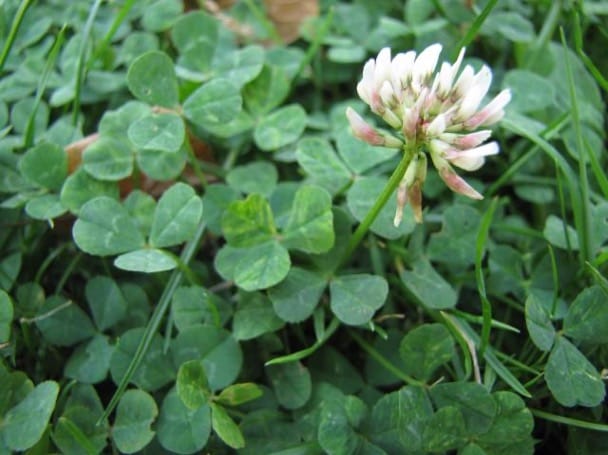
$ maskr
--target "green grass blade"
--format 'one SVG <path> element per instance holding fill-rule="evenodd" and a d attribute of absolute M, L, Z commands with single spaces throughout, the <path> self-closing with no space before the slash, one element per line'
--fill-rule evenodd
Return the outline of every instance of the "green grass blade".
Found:
<path fill-rule="evenodd" d="M 314 40 L 310 45 L 306 52 L 304 57 L 301 62 L 296 71 L 291 84 L 292 90 L 295 86 L 295 84 L 299 79 L 304 69 L 312 60 L 317 53 L 325 37 L 329 31 L 330 27 L 333 22 L 334 13 L 334 9 L 332 6 L 327 13 L 324 21 L 319 28 L 314 38 Z"/>
<path fill-rule="evenodd" d="M 488 365 L 492 368 L 501 379 L 515 391 L 521 395 L 530 398 L 531 394 L 527 391 L 525 387 L 497 357 L 492 347 L 487 347 L 483 355 L 483 357 Z M 479 337 L 474 330 L 470 327 L 468 323 L 458 318 L 454 318 L 458 320 L 458 324 L 470 339 L 472 339 L 478 346 L 479 342 Z"/>
<path fill-rule="evenodd" d="M 583 50 L 583 40 L 580 22 L 580 16 L 578 12 L 575 12 L 573 16 L 573 26 L 574 48 L 578 56 L 599 85 L 604 91 L 608 92 L 608 80 L 603 76 L 601 72 Z"/>
<path fill-rule="evenodd" d="M 608 425 L 600 423 L 586 421 L 558 415 L 556 414 L 550 413 L 536 409 L 530 408 L 531 413 L 536 417 L 549 421 L 590 430 L 604 432 L 608 432 Z"/>
<path fill-rule="evenodd" d="M 355 332 L 355 330 L 349 329 L 348 332 L 351 337 L 366 353 L 383 367 L 408 385 L 421 386 L 425 386 L 425 383 L 414 378 L 406 374 L 400 370 Z"/>
<path fill-rule="evenodd" d="M 485 195 L 492 196 L 502 187 L 514 177 L 517 173 L 531 158 L 535 156 L 537 151 L 539 151 L 539 147 L 533 146 L 526 152 L 521 154 L 514 163 L 512 163 L 506 171 L 502 172 L 498 178 L 484 192 Z M 546 140 L 549 140 L 555 136 L 567 125 L 569 118 L 569 113 L 564 113 L 548 126 L 546 130 L 541 133 L 541 137 Z"/>
<path fill-rule="evenodd" d="M 12 48 L 13 44 L 18 32 L 22 22 L 29 7 L 30 7 L 34 0 L 23 0 L 20 5 L 16 13 L 11 26 L 8 36 L 5 42 L 4 46 L 0 55 L 0 72 L 4 67 L 4 65 Z"/>
<path fill-rule="evenodd" d="M 245 4 L 256 19 L 261 23 L 268 35 L 272 40 L 276 44 L 281 44 L 283 41 L 276 28 L 272 22 L 268 20 L 267 14 L 260 9 L 258 5 L 254 1 L 250 0 L 245 0 Z"/>
<path fill-rule="evenodd" d="M 463 354 L 464 364 L 464 377 L 460 380 L 467 380 L 471 377 L 473 369 L 473 363 L 472 356 L 466 334 L 464 332 L 458 321 L 460 318 L 456 317 L 456 316 L 445 311 L 438 311 L 442 318 L 441 321 L 444 322 L 446 327 L 454 337 L 459 345 Z M 439 321 L 441 319 L 435 318 Z"/>
<path fill-rule="evenodd" d="M 326 329 L 323 333 L 322 338 L 318 339 L 313 345 L 305 349 L 295 352 L 291 354 L 275 358 L 270 360 L 265 363 L 265 366 L 294 362 L 310 356 L 323 345 L 330 338 L 340 325 L 339 320 L 334 317 Z"/>
<path fill-rule="evenodd" d="M 574 78 L 564 34 L 563 29 L 560 29 L 562 43 L 571 105 L 571 112 L 573 125 L 575 133 L 578 152 L 578 167 L 579 175 L 580 205 L 578 209 L 579 217 L 575 217 L 576 228 L 578 233 L 581 258 L 581 265 L 590 260 L 592 252 L 590 251 L 591 235 L 590 229 L 591 223 L 590 216 L 591 212 L 589 194 L 589 184 L 586 165 L 586 148 L 584 144 L 580 117 Z"/>
<path fill-rule="evenodd" d="M 477 324 L 483 324 L 483 317 L 475 315 L 459 310 L 455 309 L 451 309 L 450 312 L 459 317 L 472 323 Z M 518 334 L 522 331 L 516 327 L 494 319 L 491 319 L 491 326 L 494 328 Z"/>
<path fill-rule="evenodd" d="M 95 0 L 88 17 L 82 32 L 82 40 L 80 48 L 78 61 L 74 95 L 74 99 L 72 115 L 72 124 L 76 127 L 80 111 L 80 96 L 86 72 L 86 62 L 87 46 L 98 10 L 103 0 Z"/>
<path fill-rule="evenodd" d="M 116 390 L 104 412 L 98 421 L 100 422 L 107 418 L 116 406 L 124 393 L 133 375 L 143 359 L 149 347 L 153 337 L 156 334 L 164 316 L 168 309 L 173 296 L 179 285 L 183 276 L 183 271 L 175 268 L 146 327 L 143 336 L 129 365 Z M 193 237 L 185 246 L 179 259 L 185 264 L 189 263 L 197 249 L 201 238 L 206 228 L 206 223 L 201 223 Z"/>
<path fill-rule="evenodd" d="M 608 294 L 608 279 L 598 270 L 592 264 L 588 263 L 586 263 L 587 268 L 592 272 L 592 275 L 595 280 L 600 287 Z"/>
<path fill-rule="evenodd" d="M 591 148 L 587 141 L 585 139 L 585 147 L 589 158 L 592 171 L 605 199 L 608 199 L 608 178 L 602 166 L 599 162 L 598 158 Z"/>
<path fill-rule="evenodd" d="M 74 422 L 66 417 L 62 416 L 59 420 L 74 439 L 87 455 L 94 455 L 98 453 L 98 452 L 90 440 Z"/>
<path fill-rule="evenodd" d="M 25 148 L 29 148 L 33 143 L 35 132 L 35 117 L 43 95 L 47 85 L 48 79 L 54 68 L 57 57 L 65 39 L 66 24 L 64 24 L 56 37 L 53 45 L 50 51 L 38 84 L 34 104 L 26 127 L 24 144 Z"/>
<path fill-rule="evenodd" d="M 136 1 L 137 0 L 128 0 L 124 2 L 124 3 L 116 14 L 113 22 L 105 36 L 103 38 L 101 42 L 97 47 L 93 57 L 88 61 L 87 66 L 87 71 L 91 68 L 97 57 L 98 57 L 102 50 L 107 49 L 110 45 L 111 41 L 119 27 L 123 23 Z"/>
<path fill-rule="evenodd" d="M 475 19 L 467 31 L 465 35 L 458 43 L 453 52 L 452 59 L 456 59 L 461 48 L 469 45 L 476 37 L 480 29 L 487 18 L 493 9 L 497 5 L 498 0 L 491 0 L 486 3 L 483 9 L 480 13 Z"/>
<path fill-rule="evenodd" d="M 483 273 L 482 261 L 490 227 L 497 204 L 498 199 L 494 198 L 490 206 L 482 218 L 476 241 L 475 273 L 478 292 L 481 299 L 482 309 L 482 323 L 481 340 L 479 348 L 480 355 L 483 355 L 488 344 L 492 325 L 492 309 L 491 304 L 487 296 L 485 285 L 485 281 Z"/>

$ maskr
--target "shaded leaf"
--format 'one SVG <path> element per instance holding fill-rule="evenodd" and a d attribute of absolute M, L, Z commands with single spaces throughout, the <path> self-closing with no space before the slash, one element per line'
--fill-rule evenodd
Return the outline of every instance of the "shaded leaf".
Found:
<path fill-rule="evenodd" d="M 158 408 L 152 396 L 141 390 L 134 389 L 125 391 L 117 407 L 116 414 L 116 418 L 112 430 L 112 438 L 121 452 L 129 454 L 137 452 L 147 446 L 154 436 L 154 432 L 150 427 L 158 415 Z"/>
<path fill-rule="evenodd" d="M 401 357 L 403 360 L 402 369 L 408 374 L 423 380 L 428 380 L 436 369 L 445 363 L 449 362 L 455 354 L 454 345 L 454 341 L 448 330 L 441 324 L 436 323 L 434 324 L 423 324 L 409 331 L 404 337 L 401 342 L 399 350 Z"/>
<path fill-rule="evenodd" d="M 331 309 L 338 318 L 346 324 L 353 325 L 360 325 L 369 322 L 374 314 L 385 302 L 388 292 L 388 285 L 385 279 L 379 276 L 364 274 L 357 274 L 337 277 L 330 282 Z"/>
<path fill-rule="evenodd" d="M 549 356 L 545 370 L 545 379 L 548 387 L 556 400 L 564 406 L 572 407 L 578 405 L 590 407 L 598 405 L 605 397 L 605 387 L 600 375 L 593 365 L 588 360 L 575 346 L 563 336 L 556 338 L 554 346 Z"/>

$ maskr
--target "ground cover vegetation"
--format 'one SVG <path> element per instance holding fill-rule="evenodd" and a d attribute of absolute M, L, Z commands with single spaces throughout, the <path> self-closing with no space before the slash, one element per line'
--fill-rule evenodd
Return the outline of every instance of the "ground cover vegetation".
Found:
<path fill-rule="evenodd" d="M 608 453 L 605 395 L 608 361 L 608 183 L 605 148 L 606 53 L 608 37 L 606 1 L 446 0 L 284 0 L 196 1 L 160 0 L 30 1 L 5 0 L 0 11 L 0 454 L 97 453 L 188 454 L 457 454 Z"/>

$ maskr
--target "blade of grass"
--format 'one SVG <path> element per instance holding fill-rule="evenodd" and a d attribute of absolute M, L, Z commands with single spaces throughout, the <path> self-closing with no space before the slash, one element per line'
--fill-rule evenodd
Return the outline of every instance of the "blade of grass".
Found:
<path fill-rule="evenodd" d="M 559 292 L 559 278 L 556 260 L 555 255 L 553 248 L 549 242 L 547 245 L 551 262 L 551 266 L 553 283 L 553 292 L 551 312 L 551 318 L 556 316 L 557 305 Z"/>
<path fill-rule="evenodd" d="M 484 352 L 483 357 L 486 362 L 497 374 L 501 379 L 515 391 L 521 395 L 526 397 L 531 398 L 531 394 L 526 389 L 523 385 L 511 372 L 497 357 L 492 347 L 488 346 Z M 474 342 L 479 346 L 479 337 L 475 331 L 471 328 L 467 322 L 456 317 L 454 317 L 463 331 Z"/>
<path fill-rule="evenodd" d="M 33 143 L 35 132 L 35 117 L 43 95 L 47 85 L 48 79 L 54 68 L 57 57 L 64 41 L 67 24 L 64 24 L 57 35 L 50 51 L 42 73 L 38 83 L 34 104 L 27 123 L 25 133 L 24 147 L 27 148 L 31 147 Z"/>
<path fill-rule="evenodd" d="M 500 175 L 496 181 L 492 183 L 484 193 L 485 195 L 492 196 L 503 186 L 512 179 L 523 166 L 540 150 L 538 146 L 533 146 L 528 151 L 523 153 L 515 162 L 511 164 L 507 170 Z M 567 124 L 569 117 L 569 113 L 564 113 L 548 126 L 546 130 L 542 132 L 540 136 L 545 140 L 549 140 L 552 138 Z"/>
<path fill-rule="evenodd" d="M 463 319 L 476 324 L 483 324 L 483 317 L 482 317 L 467 313 L 463 311 L 455 309 L 450 309 L 451 313 Z M 518 328 L 500 321 L 493 319 L 492 318 L 491 323 L 492 327 L 497 329 L 504 330 L 510 332 L 518 334 L 522 332 Z"/>
<path fill-rule="evenodd" d="M 420 386 L 424 387 L 425 383 L 414 378 L 406 374 L 394 365 L 361 337 L 352 329 L 348 329 L 348 332 L 351 337 L 366 353 L 388 371 L 409 385 Z"/>
<path fill-rule="evenodd" d="M 102 50 L 108 48 L 110 44 L 113 37 L 120 26 L 124 21 L 131 9 L 135 5 L 136 0 L 126 0 L 119 10 L 116 14 L 113 22 L 106 34 L 103 38 L 100 44 L 97 46 L 93 56 L 87 63 L 87 70 L 91 69 L 92 65 L 100 54 Z"/>
<path fill-rule="evenodd" d="M 472 355 L 469 349 L 468 344 L 467 336 L 460 327 L 455 316 L 444 311 L 439 311 L 438 313 L 441 317 L 441 319 L 437 318 L 436 319 L 443 322 L 447 328 L 457 341 L 463 354 L 465 371 L 463 380 L 468 380 L 471 376 L 473 369 Z"/>
<path fill-rule="evenodd" d="M 322 337 L 317 340 L 313 345 L 305 349 L 295 352 L 291 354 L 275 358 L 270 360 L 265 363 L 265 366 L 288 363 L 303 359 L 311 355 L 323 345 L 330 338 L 340 325 L 340 323 L 338 319 L 334 317 L 328 326 L 323 332 Z"/>
<path fill-rule="evenodd" d="M 73 421 L 63 416 L 59 418 L 59 422 L 63 424 L 63 426 L 74 439 L 81 449 L 83 449 L 86 454 L 90 455 L 94 455 L 98 453 L 98 451 L 93 445 L 91 441 Z"/>
<path fill-rule="evenodd" d="M 479 348 L 480 357 L 484 355 L 485 350 L 488 345 L 492 323 L 492 308 L 486 292 L 482 263 L 486 244 L 490 227 L 497 204 L 499 198 L 494 198 L 490 206 L 482 218 L 476 241 L 475 273 L 478 292 L 481 299 L 482 309 L 482 323 L 481 340 Z"/>
<path fill-rule="evenodd" d="M 593 276 L 595 280 L 602 289 L 608 294 L 608 279 L 598 270 L 591 264 L 590 263 L 586 263 L 587 268 L 591 271 Z"/>
<path fill-rule="evenodd" d="M 591 148 L 587 140 L 585 140 L 585 146 L 590 162 L 592 171 L 605 199 L 608 199 L 608 178 L 604 170 L 599 162 L 598 158 Z"/>
<path fill-rule="evenodd" d="M 590 260 L 592 254 L 590 245 L 591 241 L 591 235 L 590 228 L 591 224 L 590 213 L 591 215 L 589 192 L 590 194 L 586 163 L 586 147 L 584 146 L 581 122 L 574 79 L 563 28 L 560 28 L 560 33 L 568 82 L 568 86 L 570 98 L 572 120 L 575 133 L 578 152 L 578 166 L 579 176 L 580 206 L 578 209 L 580 216 L 574 220 L 578 234 L 581 259 L 581 267 L 586 262 Z"/>
<path fill-rule="evenodd" d="M 456 59 L 461 48 L 469 45 L 476 37 L 480 29 L 487 18 L 493 9 L 497 5 L 498 0 L 489 0 L 486 4 L 482 10 L 477 16 L 474 20 L 464 36 L 458 43 L 453 52 L 452 59 Z"/>
<path fill-rule="evenodd" d="M 581 208 L 579 183 L 573 170 L 563 156 L 548 142 L 537 134 L 514 122 L 508 118 L 502 119 L 502 126 L 508 130 L 514 133 L 527 138 L 534 143 L 552 159 L 565 178 L 571 200 L 572 210 L 574 214 L 575 226 L 580 226 L 583 215 Z"/>
<path fill-rule="evenodd" d="M 0 56 L 0 72 L 2 70 L 14 43 L 16 37 L 22 22 L 29 7 L 30 7 L 34 0 L 23 0 L 19 6 L 12 23 L 11 27 Z"/>
<path fill-rule="evenodd" d="M 556 414 L 550 413 L 533 408 L 529 408 L 532 414 L 537 417 L 545 420 L 585 429 L 590 430 L 604 432 L 608 432 L 608 425 L 600 423 L 586 421 L 558 415 Z"/>
<path fill-rule="evenodd" d="M 183 270 L 179 268 L 174 270 L 145 329 L 143 336 L 127 369 L 103 414 L 98 420 L 98 424 L 109 416 L 118 403 L 125 391 L 133 375 L 147 352 L 153 337 L 156 333 L 169 306 L 173 296 L 181 281 L 183 276 Z M 181 262 L 185 264 L 189 263 L 196 251 L 206 227 L 206 223 L 201 223 L 198 227 L 193 237 L 185 246 L 180 257 Z"/>
<path fill-rule="evenodd" d="M 273 23 L 269 21 L 267 16 L 258 6 L 255 1 L 249 0 L 245 0 L 245 4 L 253 15 L 262 25 L 272 40 L 276 44 L 280 44 L 283 42 L 282 38 L 277 31 Z"/>
<path fill-rule="evenodd" d="M 310 45 L 307 50 L 294 75 L 291 86 L 292 90 L 295 86 L 295 84 L 299 79 L 303 70 L 312 60 L 317 53 L 328 32 L 330 27 L 333 22 L 334 12 L 334 8 L 330 7 L 323 22 L 317 31 L 314 37 L 314 41 Z"/>
<path fill-rule="evenodd" d="M 579 57 L 596 81 L 604 91 L 608 92 L 608 80 L 604 78 L 601 72 L 587 55 L 584 51 L 582 33 L 580 22 L 580 16 L 577 10 L 575 11 L 572 17 L 573 27 L 574 49 Z M 575 3 L 575 9 L 581 6 Z"/>
<path fill-rule="evenodd" d="M 535 42 L 530 47 L 525 63 L 521 68 L 529 68 L 534 66 L 538 61 L 541 54 L 554 35 L 555 30 L 561 19 L 562 2 L 557 1 L 551 3 L 549 10 L 545 15 L 545 20 Z"/>
<path fill-rule="evenodd" d="M 90 10 L 86 23 L 82 31 L 81 43 L 77 65 L 72 118 L 72 124 L 76 127 L 80 111 L 80 98 L 82 87 L 86 72 L 87 67 L 85 63 L 87 51 L 87 47 L 93 26 L 93 24 L 99 8 L 103 0 L 96 0 Z"/>

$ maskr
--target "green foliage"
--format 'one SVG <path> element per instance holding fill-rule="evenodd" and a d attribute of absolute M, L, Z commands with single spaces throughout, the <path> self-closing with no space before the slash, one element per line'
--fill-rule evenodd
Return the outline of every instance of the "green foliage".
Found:
<path fill-rule="evenodd" d="M 6 1 L 0 9 L 0 453 L 180 453 L 421 455 L 435 453 L 490 455 L 575 452 L 600 453 L 608 447 L 605 394 L 608 334 L 608 178 L 606 174 L 606 8 L 602 2 L 497 2 L 346 0 L 320 2 L 316 18 L 296 10 L 308 3 L 237 0 L 220 11 L 180 0 L 54 2 Z M 423 223 L 414 219 L 415 191 L 397 190 L 413 145 L 400 119 L 421 108 L 416 124 L 423 137 L 437 109 L 452 102 L 420 74 L 391 74 L 391 83 L 428 82 L 438 98 L 427 106 L 396 106 L 416 100 L 388 99 L 381 62 L 366 67 L 365 77 L 373 80 L 370 104 L 356 98 L 367 90 L 361 81 L 366 60 L 388 46 L 393 53 L 422 50 L 435 41 L 443 46 L 436 69 L 466 92 L 471 68 L 490 67 L 488 99 L 505 88 L 512 94 L 503 119 L 491 126 L 501 154 L 485 157 L 486 165 L 472 172 L 453 168 L 486 198 L 474 201 L 448 191 L 434 167 L 443 157 L 455 165 L 453 150 L 432 157 L 429 140 L 414 145 L 431 159 L 422 191 Z M 406 142 L 402 149 L 370 145 L 354 135 L 345 113 L 349 106 L 372 127 Z M 453 76 L 443 62 L 454 62 L 462 46 L 468 52 Z M 280 35 L 286 22 L 299 36 L 287 44 Z M 393 225 L 398 201 L 408 198 L 400 225 Z M 481 110 L 488 101 L 467 99 Z M 393 102 L 397 121 L 384 109 Z"/>

